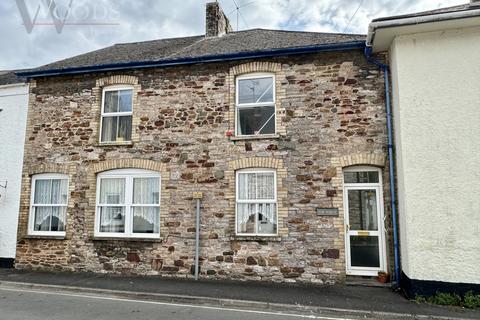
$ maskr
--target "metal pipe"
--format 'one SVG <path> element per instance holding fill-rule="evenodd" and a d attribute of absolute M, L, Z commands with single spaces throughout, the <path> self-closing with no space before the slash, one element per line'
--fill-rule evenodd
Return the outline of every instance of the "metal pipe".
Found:
<path fill-rule="evenodd" d="M 196 233 L 195 254 L 195 280 L 198 280 L 199 276 L 199 248 L 200 236 L 199 238 L 200 232 L 200 198 L 196 198 Z"/>
<path fill-rule="evenodd" d="M 390 93 L 389 74 L 389 70 L 388 66 L 371 58 L 372 47 L 366 47 L 365 54 L 368 62 L 374 64 L 383 70 L 384 76 L 385 89 L 386 101 L 387 123 L 388 149 L 389 172 L 390 184 L 390 202 L 392 214 L 392 220 L 394 244 L 394 285 L 399 288 L 400 278 L 400 265 L 399 252 L 398 233 L 397 220 L 396 199 L 395 186 L 394 161 L 393 138 L 392 118 L 391 109 Z"/>

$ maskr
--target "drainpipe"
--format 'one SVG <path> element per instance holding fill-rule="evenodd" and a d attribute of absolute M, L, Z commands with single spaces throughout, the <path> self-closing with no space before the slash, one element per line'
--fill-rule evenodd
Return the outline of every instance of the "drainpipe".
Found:
<path fill-rule="evenodd" d="M 392 220 L 394 244 L 394 287 L 398 288 L 400 283 L 399 249 L 397 219 L 395 186 L 394 163 L 393 138 L 390 92 L 389 77 L 389 66 L 376 60 L 371 57 L 372 51 L 372 47 L 368 45 L 365 49 L 365 55 L 368 62 L 377 66 L 383 70 L 384 76 L 386 101 L 387 121 L 388 147 L 389 173 L 390 185 Z"/>
<path fill-rule="evenodd" d="M 194 192 L 193 197 L 196 201 L 196 226 L 195 257 L 195 280 L 198 280 L 199 276 L 199 258 L 200 236 L 200 210 L 201 200 L 203 197 L 203 193 L 201 192 Z"/>

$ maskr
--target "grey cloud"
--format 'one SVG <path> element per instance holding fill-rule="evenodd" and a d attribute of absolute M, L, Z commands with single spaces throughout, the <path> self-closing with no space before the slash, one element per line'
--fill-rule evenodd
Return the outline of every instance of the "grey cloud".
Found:
<path fill-rule="evenodd" d="M 206 0 L 138 0 L 134 1 L 126 0 L 113 1 L 105 0 L 73 0 L 73 5 L 77 7 L 77 14 L 82 13 L 82 8 L 88 7 L 107 8 L 107 17 L 101 18 L 99 22 L 118 22 L 116 26 L 93 26 L 77 25 L 65 26 L 62 33 L 58 34 L 53 26 L 36 26 L 31 34 L 27 34 L 15 2 L 16 1 L 0 1 L 0 39 L 3 47 L 0 53 L 0 69 L 13 69 L 34 67 L 117 43 L 141 41 L 162 38 L 204 34 L 204 13 Z M 252 28 L 261 28 L 303 30 L 323 32 L 343 32 L 356 8 L 361 0 L 257 0 L 241 9 L 243 17 L 239 19 L 239 29 Z M 349 33 L 365 33 L 371 18 L 431 9 L 464 3 L 468 0 L 444 0 L 440 1 L 422 0 L 364 0 L 362 6 L 348 28 Z M 236 26 L 236 16 L 233 0 L 219 0 L 226 13 L 231 13 L 230 17 L 232 25 Z M 41 0 L 24 0 L 31 9 L 36 7 Z M 254 0 L 236 0 L 240 7 Z M 69 0 L 55 0 L 60 5 L 65 6 Z M 41 16 L 42 20 L 49 22 L 49 17 Z"/>

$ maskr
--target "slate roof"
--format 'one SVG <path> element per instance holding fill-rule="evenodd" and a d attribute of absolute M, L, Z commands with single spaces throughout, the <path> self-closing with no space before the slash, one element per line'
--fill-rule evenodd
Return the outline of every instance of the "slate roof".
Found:
<path fill-rule="evenodd" d="M 480 10 L 480 4 L 472 4 L 468 3 L 466 4 L 460 5 L 426 11 L 409 14 L 399 15 L 395 16 L 383 17 L 372 20 L 372 22 L 395 20 L 409 18 L 419 17 L 440 14 L 457 12 L 473 10 Z"/>
<path fill-rule="evenodd" d="M 0 71 L 0 86 L 5 85 L 20 83 L 24 83 L 26 79 L 24 77 L 20 77 L 15 74 L 16 71 Z M 16 70 L 19 71 L 21 70 Z"/>
<path fill-rule="evenodd" d="M 359 42 L 365 42 L 365 35 L 305 32 L 258 29 L 252 29 L 236 32 L 232 32 L 220 37 L 214 37 L 196 36 L 155 40 L 151 41 L 116 44 L 112 46 L 49 64 L 30 70 L 32 72 L 87 67 L 112 64 L 119 64 L 168 60 L 191 59 L 217 55 L 223 55 L 254 52 L 279 49 L 298 48 L 310 46 Z"/>

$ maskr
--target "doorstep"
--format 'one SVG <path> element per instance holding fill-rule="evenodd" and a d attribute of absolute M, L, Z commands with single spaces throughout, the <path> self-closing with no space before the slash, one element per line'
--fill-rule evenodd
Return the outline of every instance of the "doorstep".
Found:
<path fill-rule="evenodd" d="M 376 277 L 368 276 L 355 276 L 347 275 L 345 284 L 348 286 L 354 286 L 375 287 L 379 287 L 388 288 L 392 286 L 391 282 L 387 283 L 382 283 L 378 281 Z"/>

